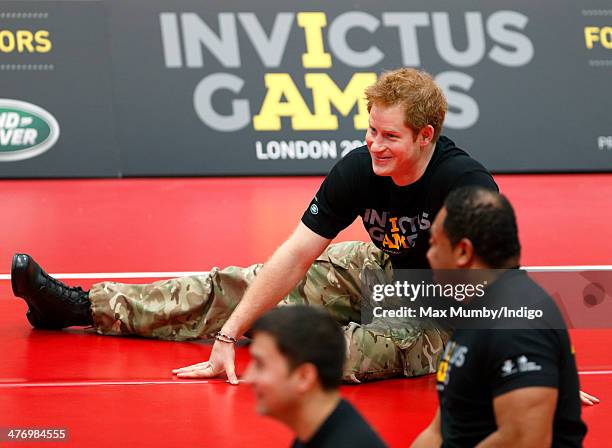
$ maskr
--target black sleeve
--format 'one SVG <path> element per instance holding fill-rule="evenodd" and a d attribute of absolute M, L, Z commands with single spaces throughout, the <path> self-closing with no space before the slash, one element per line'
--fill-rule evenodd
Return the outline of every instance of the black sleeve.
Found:
<path fill-rule="evenodd" d="M 475 170 L 466 173 L 460 176 L 453 184 L 450 191 L 451 191 L 457 188 L 469 186 L 481 186 L 488 189 L 498 192 L 499 189 L 493 178 L 489 172 L 485 170 Z"/>
<path fill-rule="evenodd" d="M 551 330 L 492 330 L 491 335 L 488 339 L 488 350 L 486 375 L 494 397 L 498 396 L 518 388 L 538 386 L 558 388 L 561 357 L 560 342 L 555 332 Z"/>
<path fill-rule="evenodd" d="M 361 194 L 357 189 L 359 180 L 364 181 L 363 176 L 359 169 L 362 162 L 359 154 L 349 154 L 335 165 L 323 181 L 317 193 L 302 216 L 302 222 L 313 231 L 324 238 L 333 239 L 342 230 L 350 225 L 355 219 L 359 213 L 358 202 Z"/>

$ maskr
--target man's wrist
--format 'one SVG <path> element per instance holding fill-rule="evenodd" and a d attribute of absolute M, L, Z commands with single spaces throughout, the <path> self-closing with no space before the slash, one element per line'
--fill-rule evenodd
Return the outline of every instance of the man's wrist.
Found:
<path fill-rule="evenodd" d="M 219 333 L 229 336 L 234 339 L 238 339 L 243 335 L 242 327 L 239 322 L 237 322 L 233 315 L 227 320 L 219 331 Z"/>
<path fill-rule="evenodd" d="M 218 341 L 225 342 L 223 343 L 235 344 L 238 340 L 232 336 L 228 335 L 228 334 L 221 331 L 217 333 L 216 332 L 215 339 Z"/>

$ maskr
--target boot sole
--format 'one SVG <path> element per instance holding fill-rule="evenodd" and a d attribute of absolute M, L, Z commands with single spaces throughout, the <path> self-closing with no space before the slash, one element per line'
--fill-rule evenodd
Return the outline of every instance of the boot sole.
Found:
<path fill-rule="evenodd" d="M 13 274 L 16 268 L 17 261 L 19 254 L 14 254 L 12 259 L 11 272 L 11 284 L 13 292 L 15 296 L 23 298 L 20 291 L 18 289 L 16 284 L 15 279 Z"/>

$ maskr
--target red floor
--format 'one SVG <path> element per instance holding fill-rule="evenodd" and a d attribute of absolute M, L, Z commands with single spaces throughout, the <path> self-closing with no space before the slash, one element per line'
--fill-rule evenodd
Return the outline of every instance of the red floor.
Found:
<path fill-rule="evenodd" d="M 50 273 L 203 271 L 214 265 L 247 264 L 264 260 L 291 231 L 320 181 L 316 178 L 250 179 L 167 179 L 57 181 L 0 181 L 0 274 L 9 273 L 11 255 L 17 251 L 30 252 Z M 255 416 L 253 397 L 247 385 L 231 387 L 220 380 L 205 382 L 176 381 L 169 370 L 206 359 L 211 346 L 201 342 L 179 343 L 99 336 L 79 330 L 56 332 L 32 331 L 23 316 L 25 304 L 12 297 L 9 281 L 0 279 L 0 427 L 21 426 L 68 427 L 72 446 L 144 446 L 181 445 L 239 447 L 252 446 L 287 447 L 292 434 L 272 420 Z M 496 176 L 499 183 L 514 204 L 518 214 L 525 265 L 612 265 L 612 175 L 530 175 L 526 176 Z M 393 380 L 342 388 L 342 394 L 354 403 L 391 446 L 406 446 L 428 422 L 437 404 L 432 376 L 422 378 Z M 589 429 L 586 447 L 609 446 L 607 428 L 612 402 L 611 374 L 581 375 L 582 388 L 602 399 L 602 404 L 583 410 Z M 580 330 L 571 332 L 581 372 L 612 370 L 611 330 Z M 341 239 L 364 239 L 365 232 L 356 223 L 343 234 Z M 249 358 L 245 347 L 238 351 L 238 371 L 243 370 Z M 89 286 L 95 279 L 66 282 Z M 154 278 L 124 281 L 144 282 Z"/>

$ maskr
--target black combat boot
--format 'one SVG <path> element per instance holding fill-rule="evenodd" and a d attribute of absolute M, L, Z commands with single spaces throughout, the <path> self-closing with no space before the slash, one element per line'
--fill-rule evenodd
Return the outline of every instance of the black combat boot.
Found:
<path fill-rule="evenodd" d="M 88 297 L 88 292 L 84 291 L 79 287 L 70 287 L 48 275 L 28 254 L 15 254 L 12 261 L 11 276 L 12 289 L 15 296 L 23 298 L 29 306 L 26 317 L 34 328 L 53 329 L 59 329 L 71 326 L 83 326 L 92 325 L 91 304 Z"/>

